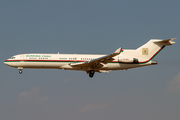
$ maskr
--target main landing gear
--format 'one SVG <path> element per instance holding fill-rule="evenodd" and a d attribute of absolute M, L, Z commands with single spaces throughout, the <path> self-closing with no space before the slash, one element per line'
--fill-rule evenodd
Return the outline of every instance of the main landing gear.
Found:
<path fill-rule="evenodd" d="M 91 77 L 91 79 L 94 75 L 95 71 L 94 70 L 90 70 L 89 73 L 89 77 Z"/>

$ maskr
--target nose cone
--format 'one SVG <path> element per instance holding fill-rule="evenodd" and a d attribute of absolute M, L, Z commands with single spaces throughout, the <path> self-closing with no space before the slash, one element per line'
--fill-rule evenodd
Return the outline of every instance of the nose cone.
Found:
<path fill-rule="evenodd" d="M 6 61 L 5 59 L 4 64 L 10 66 L 10 64 L 7 59 Z"/>

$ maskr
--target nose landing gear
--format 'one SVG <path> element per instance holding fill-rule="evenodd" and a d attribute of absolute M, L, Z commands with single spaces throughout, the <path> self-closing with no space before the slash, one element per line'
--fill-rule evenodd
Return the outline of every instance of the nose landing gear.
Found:
<path fill-rule="evenodd" d="M 18 67 L 19 71 L 19 74 L 22 74 L 23 70 L 22 72 L 23 68 L 22 67 Z"/>
<path fill-rule="evenodd" d="M 23 72 L 21 68 L 19 71 L 19 74 L 23 74 L 21 73 Z"/>

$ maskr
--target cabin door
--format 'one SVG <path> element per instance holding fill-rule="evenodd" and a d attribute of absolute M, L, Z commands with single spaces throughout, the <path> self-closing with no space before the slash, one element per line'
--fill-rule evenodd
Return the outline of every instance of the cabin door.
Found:
<path fill-rule="evenodd" d="M 24 59 L 24 55 L 20 55 L 20 61 L 22 61 L 23 63 Z"/>

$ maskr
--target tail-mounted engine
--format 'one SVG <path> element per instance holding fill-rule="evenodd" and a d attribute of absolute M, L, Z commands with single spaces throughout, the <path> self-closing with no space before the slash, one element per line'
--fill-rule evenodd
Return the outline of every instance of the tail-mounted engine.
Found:
<path fill-rule="evenodd" d="M 138 59 L 136 58 L 119 58 L 119 60 L 118 61 L 122 63 L 138 63 Z"/>

